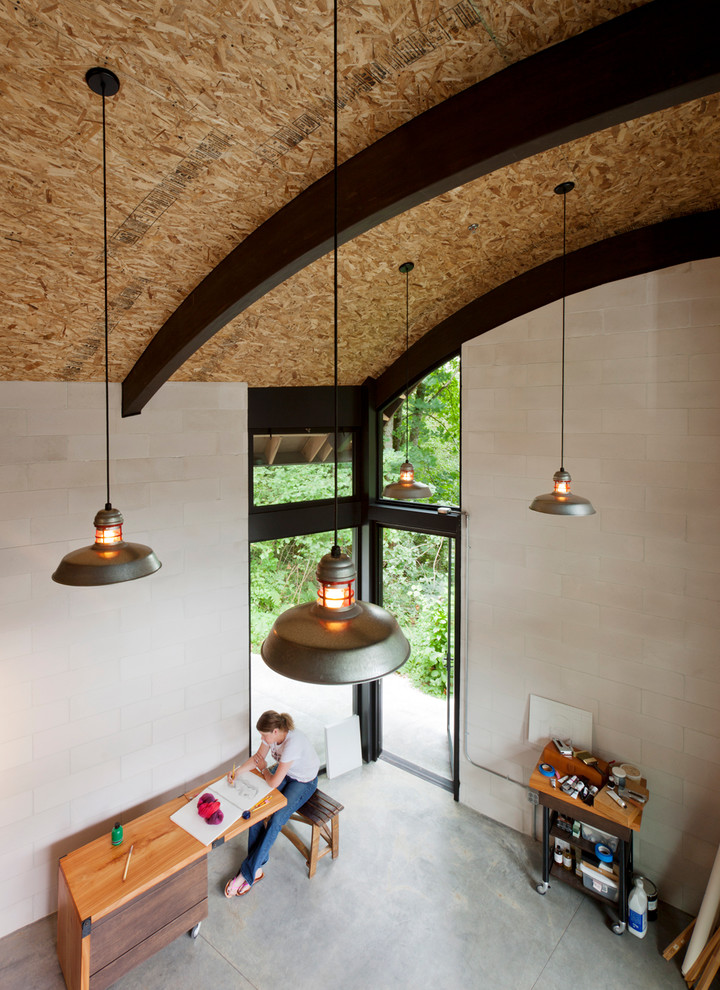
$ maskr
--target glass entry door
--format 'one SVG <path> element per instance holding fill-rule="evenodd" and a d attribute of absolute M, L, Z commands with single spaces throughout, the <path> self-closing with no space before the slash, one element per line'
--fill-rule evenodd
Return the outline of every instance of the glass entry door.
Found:
<path fill-rule="evenodd" d="M 391 528 L 385 525 L 381 529 L 382 605 L 396 616 L 411 645 L 411 656 L 399 671 L 384 678 L 382 696 L 382 746 L 385 759 L 395 758 L 445 782 L 452 782 L 455 776 L 453 763 L 455 727 L 455 539 L 447 536 Z"/>

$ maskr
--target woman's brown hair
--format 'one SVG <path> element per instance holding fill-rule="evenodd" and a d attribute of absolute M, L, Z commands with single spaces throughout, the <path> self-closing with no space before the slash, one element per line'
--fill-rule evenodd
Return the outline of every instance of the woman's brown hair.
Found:
<path fill-rule="evenodd" d="M 273 710 L 270 710 L 263 713 L 259 718 L 256 725 L 257 731 L 270 733 L 276 729 L 287 732 L 294 730 L 294 722 L 291 716 L 287 713 L 279 713 Z"/>

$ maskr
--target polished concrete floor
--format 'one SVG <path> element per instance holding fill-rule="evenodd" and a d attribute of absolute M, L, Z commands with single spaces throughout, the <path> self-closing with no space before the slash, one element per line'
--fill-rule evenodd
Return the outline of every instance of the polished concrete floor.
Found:
<path fill-rule="evenodd" d="M 243 856 L 243 837 L 210 852 L 209 913 L 196 940 L 184 935 L 116 983 L 113 990 L 271 990 L 281 986 L 302 990 L 341 987 L 345 990 L 389 990 L 409 988 L 492 990 L 653 990 L 684 987 L 679 958 L 666 962 L 661 951 L 689 922 L 686 915 L 661 903 L 660 915 L 641 942 L 629 934 L 618 937 L 609 930 L 610 910 L 560 883 L 541 896 L 535 890 L 540 868 L 540 847 L 536 842 L 455 803 L 448 792 L 381 761 L 320 784 L 346 807 L 341 816 L 339 859 L 322 858 L 315 877 L 309 881 L 302 857 L 282 835 L 272 851 L 265 878 L 247 895 L 228 901 L 223 894 L 224 884 Z M 62 990 L 64 984 L 55 955 L 55 915 L 0 940 L 0 986 L 5 990 Z"/>

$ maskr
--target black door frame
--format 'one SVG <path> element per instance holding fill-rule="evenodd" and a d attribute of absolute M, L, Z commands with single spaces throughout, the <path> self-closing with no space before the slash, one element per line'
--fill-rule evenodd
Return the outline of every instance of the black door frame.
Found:
<path fill-rule="evenodd" d="M 459 800 L 460 693 L 457 689 L 460 685 L 461 588 L 462 517 L 459 510 L 440 511 L 431 506 L 412 506 L 405 503 L 390 504 L 383 502 L 373 502 L 368 507 L 368 524 L 371 559 L 366 570 L 373 577 L 372 601 L 382 601 L 381 546 L 381 529 L 388 528 L 423 533 L 452 539 L 454 548 L 453 570 L 454 574 L 453 682 L 454 688 L 452 703 L 453 719 L 451 749 L 451 780 L 454 799 Z M 370 685 L 356 685 L 368 720 L 368 756 L 364 759 L 377 759 L 382 751 L 382 685 L 374 681 L 375 691 L 359 691 Z"/>

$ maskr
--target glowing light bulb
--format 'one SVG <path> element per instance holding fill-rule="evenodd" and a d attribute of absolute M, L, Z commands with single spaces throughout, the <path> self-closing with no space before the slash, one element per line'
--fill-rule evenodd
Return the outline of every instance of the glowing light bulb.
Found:
<path fill-rule="evenodd" d="M 122 525 L 113 525 L 109 526 L 100 526 L 96 528 L 95 537 L 95 541 L 96 545 L 109 546 L 114 546 L 122 542 Z"/>
<path fill-rule="evenodd" d="M 355 598 L 354 596 L 353 581 L 334 584 L 320 583 L 318 587 L 318 592 L 317 603 L 327 608 L 336 609 L 346 608 L 354 604 Z"/>

